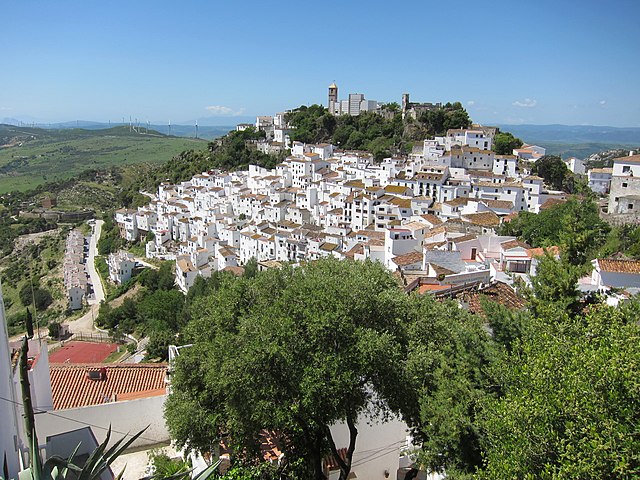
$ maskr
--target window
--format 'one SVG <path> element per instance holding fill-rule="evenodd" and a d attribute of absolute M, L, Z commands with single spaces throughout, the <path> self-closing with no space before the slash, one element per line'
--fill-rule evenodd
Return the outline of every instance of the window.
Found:
<path fill-rule="evenodd" d="M 622 182 L 622 187 L 624 188 L 628 187 L 628 183 L 624 182 L 623 184 Z"/>
<path fill-rule="evenodd" d="M 628 204 L 628 210 L 632 210 L 634 205 L 632 204 Z"/>
<path fill-rule="evenodd" d="M 629 166 L 623 166 L 622 173 L 629 173 L 631 171 L 631 167 Z"/>

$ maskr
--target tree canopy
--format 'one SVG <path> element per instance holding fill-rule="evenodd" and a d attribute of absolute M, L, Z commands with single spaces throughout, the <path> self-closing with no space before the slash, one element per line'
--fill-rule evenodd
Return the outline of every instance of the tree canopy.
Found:
<path fill-rule="evenodd" d="M 187 298 L 190 320 L 182 334 L 191 347 L 183 349 L 172 372 L 172 392 L 164 410 L 170 432 L 178 444 L 212 452 L 222 437 L 234 453 L 236 471 L 246 479 L 259 474 L 259 442 L 265 432 L 277 439 L 286 457 L 277 472 L 262 473 L 254 478 L 322 478 L 321 459 L 333 454 L 345 479 L 351 470 L 359 416 L 401 415 L 422 447 L 417 462 L 427 470 L 445 472 L 450 476 L 490 478 L 599 478 L 609 469 L 617 479 L 638 473 L 640 446 L 633 426 L 639 392 L 637 378 L 639 326 L 636 321 L 640 306 L 635 300 L 619 309 L 578 301 L 575 283 L 581 267 L 548 255 L 540 260 L 527 311 L 513 311 L 482 300 L 483 315 L 470 314 L 453 301 L 438 301 L 430 296 L 406 295 L 391 275 L 378 263 L 328 260 L 236 277 L 223 271 L 209 279 L 199 279 Z M 350 438 L 346 458 L 339 457 L 330 427 L 339 421 L 349 426 Z"/>
<path fill-rule="evenodd" d="M 485 445 L 486 470 L 480 470 L 480 478 L 634 478 L 640 475 L 640 442 L 638 438 L 637 405 L 640 398 L 640 383 L 637 378 L 640 359 L 640 328 L 637 323 L 637 302 L 620 309 L 603 306 L 595 307 L 585 317 L 574 320 L 564 317 L 540 317 L 534 320 L 525 338 L 512 353 L 495 367 L 503 392 L 499 398 L 486 397 L 480 428 L 486 436 Z"/>
<path fill-rule="evenodd" d="M 471 121 L 466 111 L 460 102 L 448 103 L 442 106 L 443 107 L 428 110 L 421 115 L 418 120 L 422 125 L 425 130 L 427 135 L 444 135 L 450 129 L 456 129 L 467 128 L 471 125 Z"/>
<path fill-rule="evenodd" d="M 319 105 L 313 105 L 308 107 L 304 105 L 287 114 L 286 120 L 295 128 L 292 134 L 292 139 L 306 143 L 330 142 L 342 149 L 365 150 L 370 152 L 379 160 L 398 151 L 403 148 L 403 124 L 400 112 L 389 110 L 393 115 L 389 118 L 373 112 L 364 112 L 357 116 L 344 115 L 334 116 L 325 108 Z"/>
<path fill-rule="evenodd" d="M 607 223 L 600 219 L 597 204 L 590 198 L 581 199 L 573 197 L 567 201 L 542 210 L 537 214 L 530 212 L 520 212 L 518 216 L 502 224 L 497 231 L 501 235 L 512 235 L 520 238 L 534 247 L 558 246 L 562 248 L 569 262 L 574 265 L 581 265 L 586 263 L 600 247 L 605 240 L 610 228 Z"/>
<path fill-rule="evenodd" d="M 513 136 L 510 132 L 497 132 L 495 136 L 493 141 L 494 149 L 495 153 L 499 155 L 512 155 L 514 149 L 520 148 L 523 144 L 522 140 L 518 138 Z"/>
<path fill-rule="evenodd" d="M 573 176 L 572 172 L 568 169 L 566 165 L 559 156 L 551 155 L 545 155 L 535 162 L 532 168 L 532 173 L 543 178 L 544 182 L 552 188 L 556 190 L 563 190 L 569 178 Z"/>
<path fill-rule="evenodd" d="M 397 284 L 381 265 L 369 262 L 345 262 L 326 260 L 299 267 L 265 271 L 252 278 L 224 277 L 216 291 L 199 302 L 196 309 L 200 312 L 187 327 L 186 339 L 194 344 L 180 355 L 172 383 L 174 393 L 167 402 L 166 415 L 169 428 L 178 444 L 206 448 L 213 444 L 223 432 L 227 432 L 237 452 L 255 452 L 260 432 L 265 429 L 278 433 L 290 459 L 302 459 L 307 477 L 322 478 L 321 461 L 325 454 L 332 452 L 341 470 L 341 478 L 345 479 L 349 473 L 357 434 L 356 424 L 359 414 L 368 409 L 384 415 L 397 402 L 388 397 L 398 383 L 402 351 L 398 340 L 401 332 Z M 345 459 L 340 458 L 329 427 L 340 420 L 349 426 L 351 439 Z"/>

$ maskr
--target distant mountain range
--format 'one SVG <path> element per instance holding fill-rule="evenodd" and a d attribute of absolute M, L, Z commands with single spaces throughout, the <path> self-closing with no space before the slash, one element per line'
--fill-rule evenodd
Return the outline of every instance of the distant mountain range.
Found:
<path fill-rule="evenodd" d="M 531 144 L 536 144 L 546 148 L 548 154 L 561 155 L 565 157 L 574 156 L 580 158 L 586 158 L 594 153 L 621 148 L 636 149 L 640 144 L 640 127 L 621 127 L 578 125 L 530 125 L 526 124 L 518 125 L 498 124 L 501 130 L 510 132 L 525 142 Z"/>
<path fill-rule="evenodd" d="M 19 125 L 38 128 L 56 130 L 76 129 L 95 130 L 100 130 L 123 125 L 122 123 L 95 122 L 82 120 L 65 122 L 53 123 L 26 122 L 11 118 L 5 118 L 0 120 L 0 124 Z M 169 135 L 181 137 L 195 137 L 195 121 L 191 124 L 172 124 L 171 126 L 154 123 L 149 124 L 148 128 L 165 135 Z M 207 119 L 198 119 L 198 138 L 210 140 L 224 135 L 235 128 L 236 123 L 224 125 L 215 125 L 207 124 Z M 138 125 L 143 131 L 147 128 L 147 124 L 142 122 Z M 235 121 L 235 116 L 233 119 L 225 118 L 226 121 L 232 120 Z M 123 126 L 128 126 L 127 122 Z"/>
<path fill-rule="evenodd" d="M 547 149 L 547 153 L 566 157 L 573 156 L 584 159 L 595 153 L 617 149 L 638 149 L 640 145 L 640 128 L 581 125 L 566 125 L 496 124 L 501 130 L 510 132 L 527 143 L 540 145 Z M 198 127 L 198 137 L 208 140 L 219 137 L 234 129 L 237 123 L 254 123 L 255 117 L 244 116 L 242 117 L 205 117 L 197 119 Z M 56 123 L 21 122 L 13 118 L 4 118 L 0 123 L 28 126 L 34 126 L 47 129 L 74 129 L 99 130 L 121 125 L 123 123 L 114 123 L 87 121 L 75 121 Z M 162 134 L 183 137 L 195 137 L 195 120 L 171 125 L 170 130 L 168 124 L 150 123 L 149 128 Z M 140 123 L 140 127 L 144 130 L 148 125 Z"/>

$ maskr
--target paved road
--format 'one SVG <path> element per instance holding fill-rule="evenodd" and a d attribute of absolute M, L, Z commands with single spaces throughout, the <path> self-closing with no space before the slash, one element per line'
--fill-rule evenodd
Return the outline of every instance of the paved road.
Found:
<path fill-rule="evenodd" d="M 90 239 L 89 252 L 86 263 L 87 271 L 93 285 L 94 293 L 94 298 L 88 300 L 90 310 L 77 320 L 69 322 L 69 328 L 72 333 L 89 333 L 98 331 L 94 325 L 94 321 L 97 316 L 101 300 L 105 298 L 103 286 L 99 276 L 95 268 L 94 260 L 97 252 L 97 243 L 100 237 L 102 226 L 104 222 L 101 220 L 96 220 L 93 234 Z"/>
<path fill-rule="evenodd" d="M 103 223 L 103 220 L 96 220 L 94 229 L 94 233 L 91 237 L 87 262 L 87 268 L 94 290 L 94 299 L 89 300 L 89 304 L 94 303 L 98 304 L 105 299 L 103 286 L 100 277 L 95 269 L 95 265 L 94 260 L 97 253 L 97 243 L 100 237 Z"/>

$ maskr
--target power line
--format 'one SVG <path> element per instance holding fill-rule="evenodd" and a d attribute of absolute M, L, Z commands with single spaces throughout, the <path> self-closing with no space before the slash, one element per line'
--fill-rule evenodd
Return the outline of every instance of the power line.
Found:
<path fill-rule="evenodd" d="M 56 417 L 83 425 L 108 431 L 110 427 L 106 427 L 86 422 L 54 413 L 50 411 L 35 409 L 34 407 L 34 413 L 40 414 L 44 413 Z M 0 400 L 6 401 L 15 405 L 22 406 L 22 403 L 0 396 Z M 122 432 L 111 428 L 111 432 L 126 436 L 131 436 L 136 435 L 129 432 Z M 148 438 L 148 437 L 141 436 L 137 437 L 151 442 L 157 443 L 161 440 Z"/>

